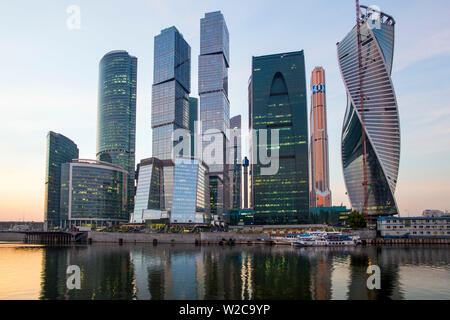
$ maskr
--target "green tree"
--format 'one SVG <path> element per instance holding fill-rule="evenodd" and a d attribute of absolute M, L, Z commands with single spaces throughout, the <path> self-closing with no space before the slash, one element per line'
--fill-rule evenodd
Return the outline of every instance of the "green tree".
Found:
<path fill-rule="evenodd" d="M 348 219 L 348 221 L 350 228 L 355 229 L 359 229 L 364 228 L 367 226 L 365 214 L 363 213 L 361 213 L 355 210 L 354 210 L 349 214 Z"/>

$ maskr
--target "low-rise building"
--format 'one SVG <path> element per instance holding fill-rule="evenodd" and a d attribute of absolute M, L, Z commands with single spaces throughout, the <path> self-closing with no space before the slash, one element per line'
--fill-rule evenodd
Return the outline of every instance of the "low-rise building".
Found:
<path fill-rule="evenodd" d="M 174 187 L 173 192 L 173 201 L 170 219 L 170 223 L 204 223 L 210 219 L 209 193 L 207 172 L 209 168 L 202 162 L 193 158 L 177 158 L 175 162 Z"/>
<path fill-rule="evenodd" d="M 68 228 L 83 226 L 92 227 L 110 225 L 114 225 L 122 223 L 127 223 L 129 219 L 127 209 L 127 178 L 128 172 L 120 167 L 107 162 L 92 160 L 73 160 L 72 162 L 63 164 L 61 170 L 61 204 L 60 208 L 61 216 L 61 228 Z"/>
<path fill-rule="evenodd" d="M 342 227 L 347 225 L 348 216 L 352 210 L 346 208 L 345 206 L 333 206 L 331 207 L 311 207 L 309 217 L 309 223 L 314 224 L 325 224 L 334 226 L 338 226 Z"/>
<path fill-rule="evenodd" d="M 449 213 L 446 213 L 440 210 L 434 210 L 426 209 L 428 210 L 424 210 L 422 215 L 424 216 L 422 217 L 436 217 L 449 216 Z"/>
<path fill-rule="evenodd" d="M 450 217 L 379 217 L 377 221 L 377 229 L 381 237 L 386 238 L 409 238 L 432 237 L 441 238 L 446 237 L 450 237 Z"/>

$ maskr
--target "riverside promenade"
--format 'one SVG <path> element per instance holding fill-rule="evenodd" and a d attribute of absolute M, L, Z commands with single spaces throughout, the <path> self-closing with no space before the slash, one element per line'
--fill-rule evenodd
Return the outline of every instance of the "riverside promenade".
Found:
<path fill-rule="evenodd" d="M 71 241 L 67 241 L 67 237 L 64 241 L 44 241 L 56 232 L 41 232 L 39 237 L 35 231 L 28 234 L 24 232 L 0 232 L 0 241 L 12 241 L 32 243 L 64 244 L 73 243 L 114 243 L 118 244 L 131 243 L 173 244 L 243 244 L 274 244 L 269 233 L 252 233 L 218 232 L 186 233 L 156 233 L 134 232 L 102 232 L 90 231 L 86 232 L 78 232 L 79 240 L 73 237 Z M 361 236 L 364 245 L 384 246 L 385 245 L 415 245 L 442 244 L 446 245 L 450 244 L 450 238 L 380 238 L 374 237 L 372 232 L 352 232 L 352 234 Z M 30 234 L 34 235 L 30 239 Z"/>
<path fill-rule="evenodd" d="M 120 244 L 125 243 L 182 244 L 224 244 L 228 243 L 239 244 L 245 244 L 259 242 L 264 243 L 259 240 L 270 240 L 270 235 L 265 233 L 245 233 L 223 232 L 182 233 L 157 233 L 135 232 L 103 232 L 89 231 L 83 233 L 85 241 L 81 242 L 94 243 L 116 243 Z M 0 241 L 12 241 L 27 242 L 46 243 L 60 243 L 56 241 L 40 241 L 58 233 L 55 232 L 41 232 L 39 237 L 34 232 L 32 237 L 30 237 L 31 233 L 21 232 L 0 232 Z M 65 240 L 59 244 L 65 244 L 69 242 Z M 72 243 L 81 241 L 69 241 Z"/>
<path fill-rule="evenodd" d="M 179 243 L 188 244 L 216 244 L 232 242 L 236 244 L 245 244 L 259 241 L 260 240 L 270 240 L 270 235 L 265 233 L 260 234 L 244 233 L 222 232 L 183 233 L 138 233 L 116 232 L 88 232 L 88 242 L 129 243 L 171 243 L 175 244 Z"/>

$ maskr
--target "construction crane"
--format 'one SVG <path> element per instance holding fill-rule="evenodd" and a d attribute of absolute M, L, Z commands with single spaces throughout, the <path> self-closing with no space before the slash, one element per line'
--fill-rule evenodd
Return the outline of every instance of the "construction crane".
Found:
<path fill-rule="evenodd" d="M 362 159 L 363 165 L 363 181 L 362 185 L 364 189 L 364 199 L 363 212 L 366 217 L 366 221 L 368 218 L 368 192 L 369 186 L 368 182 L 367 165 L 367 140 L 365 126 L 364 104 L 363 81 L 363 74 L 362 51 L 362 43 L 360 25 L 361 27 L 361 21 L 360 14 L 361 16 L 359 0 L 356 0 L 356 32 L 357 36 L 358 58 L 359 87 L 360 101 L 361 126 L 362 128 L 362 141 L 363 155 Z"/>

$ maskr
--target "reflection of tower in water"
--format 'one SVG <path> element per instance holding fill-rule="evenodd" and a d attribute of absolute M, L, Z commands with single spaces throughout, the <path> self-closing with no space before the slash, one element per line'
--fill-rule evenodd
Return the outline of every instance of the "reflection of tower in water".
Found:
<path fill-rule="evenodd" d="M 252 275 L 253 269 L 251 256 L 246 252 L 242 252 L 241 257 L 241 279 L 242 283 L 241 290 L 241 299 L 243 300 L 247 300 L 245 299 L 251 300 L 253 297 Z"/>
<path fill-rule="evenodd" d="M 389 255 L 390 250 L 386 250 L 386 248 L 366 247 L 364 251 L 360 248 L 356 249 L 351 253 L 350 260 L 350 280 L 348 294 L 348 299 L 355 300 L 382 300 L 391 299 L 398 300 L 403 298 L 403 294 L 400 290 L 399 267 L 397 259 L 389 259 L 390 253 Z M 366 273 L 369 263 L 380 267 L 381 290 L 369 290 L 367 287 L 367 280 L 370 275 Z"/>
<path fill-rule="evenodd" d="M 322 250 L 320 251 L 316 251 L 314 256 L 311 260 L 310 279 L 310 284 L 311 298 L 314 300 L 330 300 L 332 292 L 332 283 L 331 278 L 333 270 L 332 263 L 331 259 L 330 259 L 328 250 Z"/>

